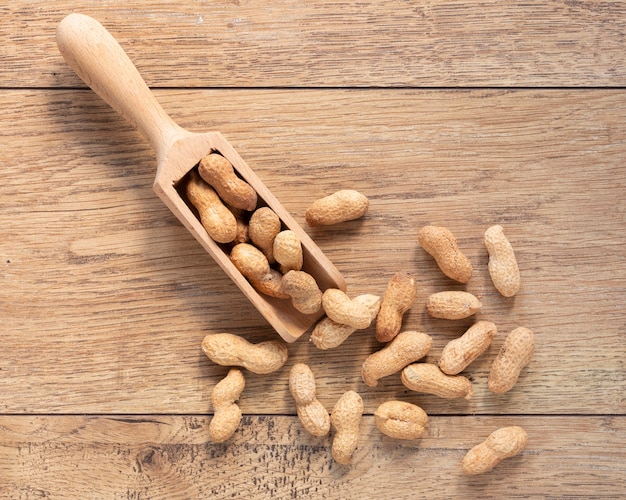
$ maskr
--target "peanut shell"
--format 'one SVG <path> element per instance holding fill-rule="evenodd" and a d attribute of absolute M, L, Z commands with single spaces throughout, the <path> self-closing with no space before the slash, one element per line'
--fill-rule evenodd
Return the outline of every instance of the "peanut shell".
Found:
<path fill-rule="evenodd" d="M 241 366 L 256 374 L 267 374 L 278 370 L 286 363 L 288 356 L 288 349 L 284 342 L 276 340 L 271 340 L 253 344 L 243 338 L 233 334 L 225 333 L 206 334 L 202 343 L 202 350 L 209 359 L 218 365 L 227 366 Z"/>
<path fill-rule="evenodd" d="M 428 417 L 425 411 L 418 406 L 402 401 L 392 400 L 381 404 L 376 410 L 374 414 L 376 427 L 384 434 L 395 439 L 411 440 L 419 438 L 424 432 L 428 421 Z"/>
<path fill-rule="evenodd" d="M 471 399 L 473 395 L 473 390 L 472 383 L 465 377 L 459 375 L 453 376 L 444 374 L 436 365 L 428 363 L 415 363 L 406 367 L 402 372 L 401 379 L 403 384 L 411 390 L 435 395 L 442 398 L 451 399 L 460 398 Z"/>
<path fill-rule="evenodd" d="M 304 314 L 313 314 L 318 312 L 322 306 L 322 292 L 319 288 L 314 278 L 309 274 L 303 271 L 292 271 L 286 273 L 282 279 L 280 292 L 291 297 L 292 304 L 295 309 Z"/>
<path fill-rule="evenodd" d="M 509 241 L 504 234 L 502 226 L 498 225 L 493 225 L 485 231 L 484 238 L 485 244 L 489 254 L 488 271 L 495 287 L 504 297 L 511 297 L 517 294 L 521 286 L 521 277 L 514 251 Z"/>
<path fill-rule="evenodd" d="M 446 291 L 435 293 L 429 296 L 426 303 L 426 307 L 428 312 L 432 317 L 444 319 L 457 320 L 466 318 L 476 313 L 483 306 L 478 298 L 468 292 L 460 291 Z"/>
<path fill-rule="evenodd" d="M 212 186 L 224 202 L 234 207 L 249 211 L 255 210 L 257 203 L 257 193 L 249 184 L 235 174 L 232 164 L 224 157 L 218 153 L 211 153 L 203 158 L 200 162 L 198 167 L 198 171 L 203 180 Z"/>
<path fill-rule="evenodd" d="M 415 301 L 417 293 L 417 281 L 413 275 L 407 272 L 398 272 L 393 275 L 388 284 L 383 297 L 376 323 L 376 339 L 380 342 L 389 342 L 400 332 L 404 314 L 408 311 Z"/>
<path fill-rule="evenodd" d="M 311 340 L 318 349 L 325 350 L 334 348 L 340 345 L 353 333 L 358 330 L 349 325 L 338 323 L 328 317 L 324 317 L 315 327 L 311 335 Z M 357 303 L 362 304 L 367 308 L 370 314 L 371 322 L 375 319 L 380 307 L 381 297 L 371 294 L 358 295 L 352 300 Z"/>
<path fill-rule="evenodd" d="M 415 331 L 406 331 L 400 333 L 388 344 L 382 349 L 368 356 L 364 362 L 362 368 L 362 378 L 367 385 L 373 387 L 378 384 L 379 379 L 393 374 L 398 372 L 411 363 L 415 362 L 427 355 L 432 346 L 432 338 L 428 335 L 424 333 Z"/>
<path fill-rule="evenodd" d="M 233 434 L 239 425 L 242 416 L 240 408 L 236 403 L 245 387 L 245 378 L 240 370 L 234 368 L 229 370 L 227 376 L 215 385 L 211 393 L 211 400 L 214 411 L 214 415 L 209 424 L 209 436 L 212 441 L 220 443 L 229 439 Z"/>
<path fill-rule="evenodd" d="M 266 256 L 270 264 L 274 264 L 273 247 L 274 239 L 281 229 L 281 222 L 279 217 L 273 210 L 268 207 L 261 207 L 254 211 L 250 218 L 248 226 L 248 231 L 250 239 L 254 245 L 258 247 Z"/>
<path fill-rule="evenodd" d="M 423 249 L 433 257 L 443 273 L 450 278 L 462 283 L 466 283 L 470 280 L 473 271 L 471 263 L 467 257 L 462 253 L 458 246 L 456 238 L 450 230 L 444 227 L 429 225 L 420 229 L 418 236 L 418 240 Z"/>
<path fill-rule="evenodd" d="M 362 217 L 368 211 L 369 202 L 367 198 L 356 190 L 340 190 L 326 197 L 316 200 L 307 210 L 305 216 L 308 225 L 312 227 L 332 225 Z"/>
<path fill-rule="evenodd" d="M 369 327 L 372 321 L 370 310 L 364 305 L 349 298 L 342 290 L 331 288 L 323 292 L 322 301 L 322 305 L 326 315 L 334 321 L 341 324 L 345 324 L 357 329 L 364 329 Z"/>
<path fill-rule="evenodd" d="M 354 391 L 351 390 L 344 393 L 334 406 L 331 415 L 331 421 L 336 433 L 333 438 L 331 453 L 335 461 L 341 464 L 349 464 L 357 447 L 359 434 L 359 430 L 364 408 L 363 402 L 361 396 Z"/>
<path fill-rule="evenodd" d="M 306 431 L 315 436 L 320 437 L 326 435 L 330 429 L 331 423 L 329 414 L 321 403 L 316 399 L 316 387 L 314 375 L 310 368 L 306 364 L 300 363 L 296 363 L 292 368 L 289 375 L 289 388 L 296 405 L 297 413 L 299 419 Z"/>
<path fill-rule="evenodd" d="M 191 171 L 189 177 L 186 187 L 186 194 L 189 201 L 197 210 L 202 225 L 212 239 L 219 243 L 230 243 L 236 238 L 238 230 L 237 227 L 237 221 L 234 215 L 224 204 L 214 189 L 200 178 L 195 171 Z"/>
<path fill-rule="evenodd" d="M 507 392 L 515 385 L 519 377 L 521 370 L 529 363 L 534 351 L 534 334 L 530 329 L 523 327 L 518 327 L 508 334 L 499 352 L 492 365 L 488 380 L 488 387 L 490 391 L 499 394 Z"/>
<path fill-rule="evenodd" d="M 462 466 L 463 473 L 467 475 L 475 475 L 484 473 L 489 471 L 504 459 L 512 457 L 522 452 L 525 448 L 527 444 L 528 438 L 526 431 L 521 427 L 517 426 L 498 428 L 497 430 L 490 434 L 486 440 L 469 450 L 463 459 Z"/>
<path fill-rule="evenodd" d="M 438 363 L 441 370 L 448 375 L 455 375 L 461 372 L 468 366 L 488 348 L 491 343 L 494 336 L 497 332 L 497 328 L 494 323 L 487 321 L 478 321 L 471 326 L 462 336 L 449 342 L 444 348 Z"/>

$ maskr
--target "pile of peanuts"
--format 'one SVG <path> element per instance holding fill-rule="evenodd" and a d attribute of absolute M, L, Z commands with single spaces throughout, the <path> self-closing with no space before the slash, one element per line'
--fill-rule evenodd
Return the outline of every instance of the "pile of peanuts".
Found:
<path fill-rule="evenodd" d="M 190 172 L 186 181 L 185 193 L 187 198 L 197 211 L 200 221 L 210 237 L 229 252 L 231 262 L 258 292 L 274 298 L 289 299 L 296 310 L 304 314 L 313 314 L 321 309 L 322 293 L 314 277 L 302 270 L 303 262 L 303 252 L 301 242 L 297 234 L 284 226 L 278 215 L 271 208 L 262 205 L 254 189 L 236 174 L 231 163 L 218 152 L 211 152 L 200 161 L 196 169 Z M 307 221 L 312 226 L 329 224 L 362 216 L 368 210 L 368 199 L 357 191 L 345 190 L 316 203 L 307 214 Z"/>
<path fill-rule="evenodd" d="M 476 321 L 463 335 L 445 345 L 437 364 L 420 361 L 430 352 L 433 342 L 431 336 L 418 331 L 402 330 L 403 318 L 413 305 L 417 295 L 417 282 L 412 273 L 401 271 L 392 276 L 383 295 L 365 294 L 351 298 L 342 290 L 330 288 L 322 292 L 312 276 L 302 271 L 302 248 L 296 234 L 283 226 L 278 216 L 269 207 L 257 206 L 257 196 L 253 189 L 235 174 L 232 166 L 220 153 L 213 152 L 203 159 L 189 177 L 186 189 L 187 200 L 197 209 L 201 223 L 216 242 L 231 244 L 230 260 L 258 291 L 273 297 L 291 300 L 293 307 L 304 314 L 316 313 L 322 309 L 325 315 L 313 329 L 310 340 L 319 350 L 337 348 L 355 331 L 369 328 L 375 322 L 375 338 L 386 346 L 365 358 L 360 372 L 366 386 L 375 387 L 381 378 L 399 373 L 403 385 L 410 390 L 449 399 L 459 398 L 472 399 L 473 383 L 461 373 L 488 348 L 497 332 L 496 324 L 483 320 Z M 308 365 L 297 362 L 289 372 L 289 387 L 301 425 L 313 436 L 326 436 L 333 428 L 332 457 L 339 464 L 349 464 L 356 449 L 364 404 L 360 395 L 351 390 L 343 394 L 329 413 L 317 398 L 314 373 Z M 253 344 L 233 333 L 207 334 L 202 343 L 202 350 L 214 363 L 230 367 L 240 367 L 259 375 L 272 373 L 284 366 L 288 357 L 287 345 L 282 341 L 274 340 Z M 534 334 L 529 328 L 518 327 L 508 334 L 492 365 L 488 380 L 489 391 L 502 395 L 512 389 L 534 352 Z M 526 446 L 527 434 L 520 426 L 498 428 L 464 456 L 462 473 L 474 475 L 489 471 L 503 459 L 520 453 Z M 214 386 L 211 395 L 214 414 L 209 426 L 210 438 L 217 443 L 227 441 L 239 426 L 242 415 L 237 402 L 245 386 L 243 371 L 231 368 L 226 377 Z M 473 274 L 472 264 L 459 248 L 455 237 L 448 228 L 430 225 L 421 228 L 418 235 L 419 245 L 433 257 L 444 275 L 465 285 Z M 498 224 L 485 230 L 484 241 L 489 256 L 488 271 L 494 286 L 503 297 L 513 297 L 520 288 L 520 274 L 513 248 Z M 417 405 L 392 399 L 380 405 L 374 413 L 375 423 L 380 432 L 395 439 L 412 440 L 422 436 L 428 423 L 428 414 Z M 314 202 L 305 213 L 309 226 L 326 226 L 359 218 L 367 212 L 369 203 L 365 196 L 355 190 L 342 190 Z M 477 297 L 465 291 L 443 291 L 427 297 L 426 310 L 431 317 L 452 320 L 470 318 L 483 307 Z"/>

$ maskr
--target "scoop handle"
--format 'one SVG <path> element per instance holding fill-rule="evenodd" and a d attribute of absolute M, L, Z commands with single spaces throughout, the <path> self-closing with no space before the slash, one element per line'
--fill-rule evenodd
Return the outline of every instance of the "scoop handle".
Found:
<path fill-rule="evenodd" d="M 56 36 L 57 45 L 66 62 L 89 87 L 147 138 L 155 151 L 158 159 L 162 159 L 177 136 L 185 132 L 169 116 L 157 101 L 153 94 L 128 56 L 115 39 L 100 22 L 84 14 L 72 13 L 63 19 L 57 27 Z"/>

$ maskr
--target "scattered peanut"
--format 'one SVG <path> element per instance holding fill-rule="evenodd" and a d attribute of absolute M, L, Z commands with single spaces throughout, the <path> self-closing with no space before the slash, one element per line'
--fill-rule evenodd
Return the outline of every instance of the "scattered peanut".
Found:
<path fill-rule="evenodd" d="M 216 384 L 211 393 L 211 400 L 214 411 L 214 415 L 209 425 L 209 436 L 212 441 L 220 443 L 229 439 L 233 434 L 239 425 L 242 415 L 240 408 L 236 403 L 245 387 L 245 380 L 242 372 L 238 369 L 230 369 L 226 377 Z"/>
<path fill-rule="evenodd" d="M 328 317 L 324 317 L 315 327 L 311 335 L 311 340 L 316 347 L 320 349 L 325 350 L 337 347 L 343 343 L 349 336 L 357 330 L 357 329 L 349 325 L 337 323 Z M 365 294 L 354 297 L 353 302 L 364 305 L 369 310 L 371 321 L 375 319 L 380 307 L 381 298 L 379 296 L 370 294 Z"/>
<path fill-rule="evenodd" d="M 252 282 L 257 282 L 265 278 L 270 273 L 270 267 L 266 257 L 258 248 L 248 243 L 240 243 L 233 247 L 230 254 L 230 258 L 235 267 L 240 271 L 242 275 Z"/>
<path fill-rule="evenodd" d="M 340 190 L 326 197 L 316 200 L 307 210 L 305 216 L 308 225 L 312 227 L 331 225 L 346 221 L 353 220 L 362 217 L 367 211 L 369 204 L 367 197 L 354 190 Z"/>
<path fill-rule="evenodd" d="M 444 347 L 438 364 L 440 369 L 446 374 L 451 375 L 455 375 L 461 372 L 468 366 L 488 348 L 491 343 L 494 336 L 497 332 L 497 328 L 494 323 L 486 321 L 477 321 L 460 337 L 451 341 Z"/>
<path fill-rule="evenodd" d="M 450 230 L 444 227 L 428 225 L 421 228 L 418 235 L 418 240 L 423 249 L 434 258 L 442 272 L 450 278 L 462 283 L 466 283 L 470 280 L 473 271 L 472 266 L 469 260 L 459 249 L 456 239 Z"/>
<path fill-rule="evenodd" d="M 235 174 L 233 167 L 227 159 L 218 153 L 211 153 L 203 158 L 199 163 L 198 172 L 203 179 L 215 189 L 224 202 L 234 207 L 249 211 L 255 210 L 257 203 L 257 193 L 250 185 Z"/>
<path fill-rule="evenodd" d="M 300 271 L 303 264 L 303 252 L 301 242 L 299 238 L 295 232 L 291 230 L 285 230 L 278 233 L 275 237 L 273 244 L 273 256 L 280 266 L 280 272 L 285 273 L 291 270 Z"/>
<path fill-rule="evenodd" d="M 518 380 L 521 370 L 529 363 L 534 351 L 534 334 L 530 329 L 523 327 L 518 327 L 508 334 L 499 352 L 492 365 L 488 380 L 488 386 L 489 390 L 497 394 L 501 394 L 510 390 Z"/>
<path fill-rule="evenodd" d="M 206 334 L 202 343 L 202 349 L 209 359 L 218 365 L 227 366 L 241 366 L 256 374 L 267 374 L 277 371 L 286 363 L 288 356 L 288 349 L 285 343 L 277 340 L 264 341 L 257 344 L 253 344 L 239 336 L 227 333 Z"/>
<path fill-rule="evenodd" d="M 488 270 L 495 288 L 505 297 L 512 297 L 519 291 L 521 284 L 521 280 L 520 273 L 514 251 L 509 241 L 504 234 L 502 226 L 498 225 L 490 226 L 485 232 L 484 237 L 485 244 L 489 254 Z"/>
<path fill-rule="evenodd" d="M 297 414 L 306 431 L 315 436 L 319 437 L 324 436 L 329 432 L 331 423 L 329 414 L 322 404 L 316 399 L 316 387 L 314 375 L 310 368 L 306 364 L 298 363 L 292 367 L 289 377 L 289 389 L 296 404 Z"/>
<path fill-rule="evenodd" d="M 331 420 L 335 433 L 332 443 L 332 455 L 335 461 L 341 464 L 349 464 L 356 449 L 358 442 L 359 430 L 364 407 L 361 395 L 351 390 L 344 393 L 335 405 L 331 413 Z"/>
<path fill-rule="evenodd" d="M 201 223 L 211 238 L 219 243 L 228 243 L 234 240 L 237 234 L 237 222 L 235 217 L 231 211 L 224 205 L 215 191 L 197 175 L 195 171 L 191 171 L 189 177 L 186 187 L 186 195 L 192 205 L 197 209 Z"/>
<path fill-rule="evenodd" d="M 428 363 L 415 363 L 406 367 L 402 372 L 401 379 L 403 384 L 410 390 L 431 394 L 447 399 L 464 398 L 469 400 L 473 395 L 473 386 L 469 379 L 460 375 L 452 376 L 444 374 L 436 365 Z"/>
<path fill-rule="evenodd" d="M 522 427 L 516 426 L 511 426 L 498 429 L 489 435 L 487 439 L 483 442 L 470 449 L 463 459 L 462 464 L 463 473 L 469 475 L 475 475 L 487 472 L 494 468 L 499 462 L 506 458 L 512 457 L 518 454 L 526 447 L 528 438 L 526 431 Z"/>
<path fill-rule="evenodd" d="M 418 438 L 424 433 L 428 420 L 426 412 L 421 408 L 408 402 L 393 400 L 381 404 L 376 410 L 374 414 L 376 427 L 384 434 L 395 439 L 410 440 Z"/>
<path fill-rule="evenodd" d="M 428 335 L 424 333 L 415 331 L 406 331 L 400 333 L 388 344 L 382 349 L 368 356 L 362 366 L 362 378 L 367 385 L 373 387 L 377 385 L 379 379 L 395 373 L 401 370 L 408 365 L 424 357 L 430 350 L 432 346 L 432 338 Z"/>
<path fill-rule="evenodd" d="M 279 217 L 268 207 L 257 208 L 257 194 L 247 183 L 236 175 L 230 162 L 219 154 L 212 153 L 201 160 L 197 173 L 192 170 L 186 188 L 187 198 L 197 209 L 203 225 L 214 241 L 231 244 L 230 260 L 258 291 L 272 297 L 290 299 L 294 308 L 304 314 L 316 314 L 323 308 L 327 316 L 313 329 L 311 340 L 317 348 L 324 350 L 339 346 L 356 330 L 367 328 L 376 320 L 376 340 L 389 344 L 367 357 L 362 366 L 362 378 L 366 385 L 374 388 L 382 378 L 401 371 L 402 384 L 410 390 L 449 399 L 473 397 L 473 386 L 468 378 L 458 375 L 489 347 L 497 331 L 496 324 L 479 320 L 461 336 L 445 345 L 437 365 L 418 361 L 426 356 L 432 347 L 432 337 L 417 331 L 401 331 L 404 316 L 417 298 L 417 280 L 409 272 L 396 272 L 389 281 L 383 297 L 367 294 L 350 299 L 342 290 L 330 288 L 322 293 L 314 278 L 303 270 L 302 245 L 296 233 L 283 227 Z M 298 418 L 307 432 L 318 437 L 326 436 L 333 426 L 332 456 L 339 464 L 349 464 L 357 447 L 364 406 L 360 395 L 352 390 L 343 393 L 330 414 L 317 398 L 314 373 L 305 363 L 296 363 L 289 373 L 289 388 L 296 405 Z M 236 335 L 221 333 L 206 335 L 201 349 L 215 363 L 225 366 L 239 366 L 258 374 L 267 374 L 280 369 L 288 359 L 288 347 L 278 340 L 253 344 Z M 522 370 L 529 362 L 534 350 L 534 334 L 521 326 L 509 334 L 492 365 L 488 383 L 489 390 L 498 394 L 507 392 L 515 385 Z M 211 396 L 214 414 L 209 426 L 210 439 L 215 442 L 226 442 L 239 426 L 242 415 L 236 403 L 245 387 L 244 373 L 234 367 L 213 389 Z M 472 448 L 463 459 L 463 474 L 479 474 L 489 471 L 503 459 L 520 453 L 526 447 L 527 435 L 522 427 L 512 426 L 496 430 L 482 443 Z M 419 230 L 418 240 L 423 249 L 433 257 L 444 275 L 461 283 L 468 283 L 473 271 L 470 261 L 460 250 L 455 237 L 447 228 L 428 225 Z M 494 225 L 485 230 L 484 239 L 489 256 L 489 273 L 496 289 L 505 297 L 514 296 L 520 289 L 520 274 L 514 252 L 500 225 Z M 376 427 L 384 434 L 395 439 L 418 439 L 425 431 L 429 416 L 421 407 L 394 399 L 381 404 L 374 413 Z M 366 197 L 354 190 L 342 190 L 313 203 L 306 212 L 307 223 L 312 227 L 334 224 L 359 218 L 367 212 L 369 203 Z M 425 307 L 432 317 L 454 320 L 467 318 L 479 311 L 483 305 L 477 297 L 465 291 L 448 291 L 430 294 Z"/>
<path fill-rule="evenodd" d="M 330 288 L 323 293 L 322 300 L 322 306 L 327 316 L 334 321 L 338 323 L 348 325 L 357 329 L 364 329 L 369 327 L 372 321 L 370 309 L 358 302 L 349 298 L 346 293 L 338 289 Z"/>
<path fill-rule="evenodd" d="M 291 297 L 292 304 L 295 309 L 304 314 L 313 314 L 319 312 L 322 306 L 322 293 L 313 277 L 304 271 L 289 271 L 283 276 L 281 284 L 281 292 Z"/>
<path fill-rule="evenodd" d="M 249 231 L 250 240 L 265 254 L 270 264 L 274 264 L 273 247 L 274 239 L 281 229 L 281 222 L 278 216 L 273 210 L 268 207 L 261 207 L 254 211 L 250 218 L 248 231 Z"/>
<path fill-rule="evenodd" d="M 464 319 L 476 313 L 482 306 L 478 298 L 468 292 L 460 291 L 445 291 L 435 293 L 429 296 L 426 303 L 426 307 L 428 312 L 432 317 L 453 320 Z"/>
<path fill-rule="evenodd" d="M 388 342 L 394 338 L 400 331 L 402 324 L 404 314 L 408 311 L 415 301 L 417 293 L 417 282 L 414 276 L 407 272 L 396 272 L 389 282 L 383 297 L 376 324 L 376 339 L 380 342 Z"/>

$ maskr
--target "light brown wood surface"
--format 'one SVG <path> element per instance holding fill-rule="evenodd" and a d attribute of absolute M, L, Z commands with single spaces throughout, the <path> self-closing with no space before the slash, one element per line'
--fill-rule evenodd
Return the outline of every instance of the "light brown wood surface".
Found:
<path fill-rule="evenodd" d="M 328 460 L 330 442 L 306 434 L 294 418 L 282 416 L 244 416 L 242 431 L 228 444 L 213 445 L 206 440 L 209 417 L 197 416 L 178 417 L 145 415 L 128 417 L 54 416 L 24 418 L 18 422 L 13 418 L 0 418 L 0 435 L 6 448 L 0 461 L 15 498 L 36 498 L 40 496 L 82 498 L 92 491 L 95 498 L 225 498 L 229 497 L 290 499 L 295 498 L 539 498 L 588 497 L 623 498 L 623 455 L 624 418 L 552 417 L 435 417 L 430 419 L 428 433 L 415 442 L 399 442 L 386 437 L 380 438 L 371 416 L 364 419 L 359 447 L 350 466 L 340 465 Z M 466 449 L 481 440 L 496 426 L 504 426 L 512 423 L 524 425 L 531 437 L 528 452 L 501 463 L 499 473 L 472 477 L 463 476 L 458 466 Z M 600 486 L 599 480 L 614 478 Z"/>
<path fill-rule="evenodd" d="M 420 4 L 395 0 L 381 3 L 203 2 L 14 2 L 0 10 L 3 56 L 0 74 L 0 144 L 3 155 L 0 220 L 0 498 L 584 498 L 622 498 L 626 493 L 626 300 L 626 139 L 623 36 L 626 31 L 625 2 L 431 2 Z M 211 388 L 227 372 L 204 357 L 199 346 L 207 332 L 238 332 L 253 342 L 279 337 L 152 191 L 156 158 L 144 138 L 79 81 L 58 53 L 53 39 L 57 23 L 73 9 L 96 17 L 116 36 L 173 120 L 190 131 L 220 131 L 347 278 L 349 294 L 382 293 L 390 276 L 400 269 L 415 272 L 419 283 L 418 301 L 405 318 L 405 327 L 429 332 L 435 343 L 427 360 L 435 362 L 445 343 L 463 332 L 472 322 L 435 320 L 425 314 L 424 299 L 435 290 L 466 289 L 480 296 L 485 306 L 477 317 L 495 322 L 500 330 L 489 350 L 466 370 L 476 386 L 473 400 L 450 401 L 410 392 L 392 375 L 369 389 L 358 372 L 365 357 L 379 347 L 371 329 L 356 333 L 341 346 L 323 353 L 304 337 L 289 346 L 290 360 L 277 374 L 248 377 L 240 402 L 245 421 L 229 443 L 216 445 L 208 440 Z M 331 438 L 312 438 L 299 425 L 287 386 L 287 373 L 295 362 L 308 362 L 317 376 L 319 400 L 329 409 L 348 388 L 362 394 L 366 413 L 353 466 L 337 466 L 330 456 Z M 463 478 L 459 464 L 465 452 L 501 425 L 523 425 L 530 436 L 527 450 L 483 477 Z M 519 325 L 536 332 L 536 353 L 512 392 L 498 397 L 485 389 L 489 369 L 506 333 Z M 416 242 L 418 228 L 430 222 L 451 228 L 476 270 L 466 288 L 447 280 Z M 523 287 L 514 299 L 501 298 L 489 281 L 483 231 L 500 223 L 517 251 Z M 394 397 L 416 403 L 431 415 L 426 436 L 412 443 L 383 438 L 372 423 L 376 405 Z M 347 186 L 368 195 L 371 209 L 363 219 L 328 228 L 305 228 L 304 211 L 313 200 Z"/>

